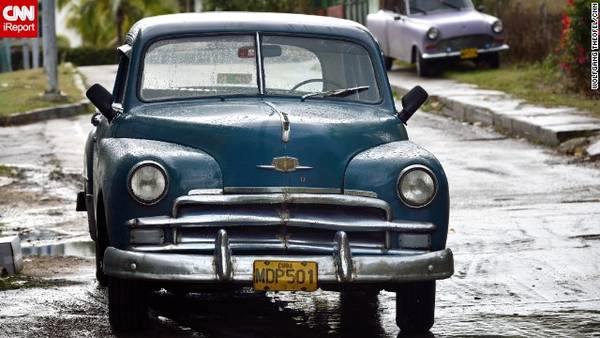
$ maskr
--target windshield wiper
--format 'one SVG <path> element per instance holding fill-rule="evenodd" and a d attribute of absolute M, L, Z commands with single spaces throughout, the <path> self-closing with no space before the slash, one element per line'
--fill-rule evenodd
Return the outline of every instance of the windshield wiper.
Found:
<path fill-rule="evenodd" d="M 441 0 L 440 2 L 441 4 L 446 6 L 460 11 L 462 8 L 454 4 L 450 3 L 446 1 Z"/>
<path fill-rule="evenodd" d="M 306 94 L 301 97 L 301 101 L 305 101 L 305 99 L 311 97 L 315 96 L 332 97 L 344 97 L 366 90 L 367 90 L 371 87 L 367 85 L 363 85 L 365 86 L 361 86 L 346 88 L 336 89 L 328 91 L 320 92 L 314 92 Z"/>

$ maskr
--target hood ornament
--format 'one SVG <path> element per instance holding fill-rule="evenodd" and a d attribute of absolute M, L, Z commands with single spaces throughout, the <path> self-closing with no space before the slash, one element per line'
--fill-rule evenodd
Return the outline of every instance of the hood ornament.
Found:
<path fill-rule="evenodd" d="M 266 169 L 272 169 L 281 172 L 293 172 L 297 170 L 309 170 L 313 168 L 309 166 L 301 166 L 298 159 L 294 157 L 284 156 L 282 157 L 277 157 L 273 158 L 271 165 L 257 165 L 257 168 Z"/>
<path fill-rule="evenodd" d="M 266 101 L 263 102 L 270 107 L 274 113 L 270 114 L 276 113 L 279 115 L 281 123 L 281 138 L 282 142 L 287 143 L 290 139 L 291 127 L 289 119 L 287 113 L 284 112 L 278 109 L 275 105 L 270 102 Z"/>

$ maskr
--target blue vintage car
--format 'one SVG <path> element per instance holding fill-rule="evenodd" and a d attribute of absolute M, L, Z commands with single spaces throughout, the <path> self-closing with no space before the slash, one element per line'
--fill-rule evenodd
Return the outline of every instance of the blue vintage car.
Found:
<path fill-rule="evenodd" d="M 385 3 L 389 7 L 367 16 L 367 26 L 379 41 L 385 56 L 386 66 L 389 71 L 395 58 L 415 65 L 419 76 L 428 76 L 436 74 L 440 69 L 442 62 L 452 60 L 473 60 L 477 63 L 484 63 L 493 68 L 498 68 L 500 64 L 499 53 L 509 49 L 505 41 L 505 34 L 503 24 L 498 18 L 482 13 L 474 8 L 471 0 L 390 0 Z"/>
<path fill-rule="evenodd" d="M 85 144 L 84 190 L 78 196 L 78 210 L 87 210 L 91 236 L 96 242 L 97 280 L 108 285 L 109 320 L 114 331 L 141 329 L 148 315 L 147 293 L 163 288 L 174 292 L 252 287 L 258 292 L 334 290 L 350 293 L 375 293 L 383 289 L 397 292 L 397 323 L 403 331 L 427 331 L 433 324 L 435 281 L 453 275 L 453 254 L 446 246 L 449 205 L 447 178 L 440 164 L 431 153 L 408 140 L 405 123 L 427 98 L 427 92 L 417 86 L 402 99 L 403 109 L 397 113 L 378 44 L 364 26 L 346 20 L 290 14 L 208 13 L 160 16 L 144 19 L 135 24 L 127 35 L 126 44 L 118 48 L 120 62 L 112 94 L 97 83 L 86 94 L 99 111 L 91 120 L 95 127 Z"/>

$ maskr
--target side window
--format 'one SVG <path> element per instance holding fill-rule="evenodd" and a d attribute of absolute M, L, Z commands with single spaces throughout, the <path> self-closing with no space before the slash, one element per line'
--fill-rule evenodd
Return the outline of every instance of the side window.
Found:
<path fill-rule="evenodd" d="M 389 10 L 401 15 L 407 15 L 406 4 L 405 0 L 385 0 L 384 5 L 384 9 Z"/>
<path fill-rule="evenodd" d="M 127 78 L 129 63 L 130 58 L 128 56 L 121 54 L 120 57 L 116 79 L 115 84 L 113 90 L 114 103 L 122 104 L 123 102 L 127 82 Z"/>

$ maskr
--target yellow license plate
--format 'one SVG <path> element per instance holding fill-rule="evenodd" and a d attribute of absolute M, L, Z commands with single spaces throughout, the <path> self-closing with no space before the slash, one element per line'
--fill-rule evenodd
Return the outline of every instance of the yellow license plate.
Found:
<path fill-rule="evenodd" d="M 478 50 L 475 48 L 470 48 L 466 49 L 462 49 L 460 52 L 460 58 L 463 59 L 467 59 L 476 58 L 478 55 Z"/>
<path fill-rule="evenodd" d="M 316 262 L 300 261 L 276 261 L 258 260 L 253 262 L 253 286 L 255 290 L 260 291 L 314 291 L 317 289 L 318 275 L 318 266 Z"/>

